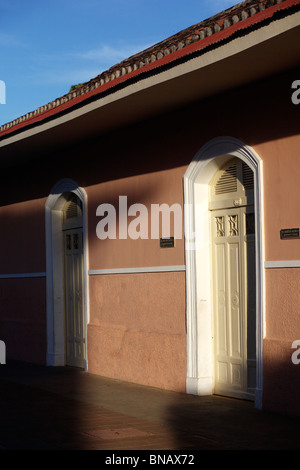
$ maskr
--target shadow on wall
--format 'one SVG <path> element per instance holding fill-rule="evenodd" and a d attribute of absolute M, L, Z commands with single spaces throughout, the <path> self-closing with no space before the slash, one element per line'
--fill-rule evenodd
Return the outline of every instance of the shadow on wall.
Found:
<path fill-rule="evenodd" d="M 292 92 L 291 85 L 300 72 L 296 69 L 265 80 L 215 96 L 143 122 L 139 122 L 107 134 L 89 136 L 85 139 L 77 141 L 76 133 L 72 132 L 72 141 L 65 145 L 57 136 L 60 126 L 55 127 L 46 133 L 21 140 L 1 149 L 2 178 L 0 192 L 1 204 L 6 204 L 46 197 L 55 183 L 66 176 L 76 180 L 80 186 L 84 187 L 134 176 L 188 166 L 199 149 L 214 137 L 227 135 L 236 137 L 254 148 L 262 144 L 297 135 L 299 131 L 298 120 L 299 106 L 293 104 L 291 98 Z M 215 112 L 224 109 L 226 113 Z"/>
<path fill-rule="evenodd" d="M 299 400 L 300 386 L 300 354 L 297 343 L 293 346 L 294 340 L 288 341 L 280 341 L 276 339 L 264 339 L 264 390 L 263 403 L 264 409 L 296 416 L 300 417 L 300 404 Z"/>

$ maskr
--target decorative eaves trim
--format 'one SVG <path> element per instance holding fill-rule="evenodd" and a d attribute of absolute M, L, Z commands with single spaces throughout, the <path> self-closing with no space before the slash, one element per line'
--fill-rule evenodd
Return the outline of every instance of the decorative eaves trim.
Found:
<path fill-rule="evenodd" d="M 300 0 L 247 0 L 212 17 L 182 31 L 171 37 L 123 61 L 72 91 L 57 99 L 4 125 L 0 126 L 0 139 L 16 131 L 20 131 L 25 127 L 38 123 L 52 117 L 56 114 L 65 112 L 74 107 L 82 104 L 87 100 L 99 97 L 104 93 L 111 92 L 113 88 L 124 84 L 131 79 L 135 79 L 163 66 L 168 66 L 174 62 L 205 50 L 209 47 L 230 38 L 236 33 L 268 19 L 271 20 L 276 12 L 287 9 L 300 4 Z"/>

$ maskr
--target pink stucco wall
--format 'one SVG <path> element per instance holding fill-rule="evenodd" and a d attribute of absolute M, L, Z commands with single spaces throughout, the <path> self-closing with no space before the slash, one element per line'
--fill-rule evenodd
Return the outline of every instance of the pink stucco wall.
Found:
<path fill-rule="evenodd" d="M 280 240 L 280 229 L 299 227 L 299 178 L 300 174 L 299 163 L 300 135 L 292 135 L 273 139 L 266 142 L 257 144 L 254 148 L 263 161 L 263 184 L 264 206 L 265 250 L 265 258 L 267 261 L 286 260 L 295 260 L 299 259 L 299 240 Z"/>
<path fill-rule="evenodd" d="M 299 308 L 300 304 L 300 268 L 265 268 L 265 296 L 266 332 L 263 344 L 263 403 L 265 409 L 276 410 L 293 414 L 300 414 L 300 408 L 297 396 L 299 392 L 300 382 L 300 365 L 292 363 L 292 343 L 300 338 Z M 300 173 L 299 159 L 300 137 L 293 134 L 287 137 L 274 139 L 256 146 L 256 150 L 263 160 L 264 227 L 265 245 L 265 261 L 291 261 L 300 259 L 300 239 L 280 240 L 280 229 L 299 227 L 299 208 L 300 192 L 299 179 Z"/>
<path fill-rule="evenodd" d="M 296 351 L 292 346 L 293 342 L 300 339 L 299 313 L 300 297 L 300 268 L 295 268 L 283 269 L 270 269 L 266 270 L 266 335 L 263 346 L 264 350 L 264 384 L 263 388 L 264 392 L 264 408 L 274 410 L 300 415 L 300 407 L 298 398 L 300 386 L 300 364 L 294 364 L 292 361 L 292 354 Z"/>
<path fill-rule="evenodd" d="M 132 273 L 91 275 L 89 279 L 90 299 L 90 321 L 88 327 L 88 361 L 89 371 L 111 377 L 172 390 L 185 391 L 186 369 L 185 296 L 185 272 L 155 272 L 153 273 Z M 184 266 L 183 207 L 182 180 L 184 171 L 183 167 L 169 170 L 150 173 L 108 182 L 87 188 L 89 203 L 89 262 L 91 270 L 158 267 L 163 266 Z M 166 203 L 170 207 L 175 203 L 181 204 L 182 212 L 182 237 L 176 240 L 173 248 L 160 248 L 159 239 L 151 239 L 151 204 L 161 204 Z M 144 205 L 148 212 L 148 238 L 133 240 L 128 234 L 127 239 L 119 239 L 119 195 L 127 195 L 128 209 L 132 204 L 139 203 Z M 116 208 L 117 220 L 117 239 L 100 240 L 96 234 L 96 226 L 101 218 L 96 216 L 97 206 L 104 203 L 112 204 Z M 128 226 L 135 217 L 128 216 L 127 221 Z"/>
<path fill-rule="evenodd" d="M 182 182 L 185 167 L 179 168 L 139 175 L 114 181 L 109 181 L 86 188 L 89 204 L 89 220 L 88 224 L 89 238 L 89 263 L 90 269 L 124 268 L 130 268 L 154 266 L 184 265 L 183 201 Z M 182 217 L 181 219 L 182 237 L 176 240 L 175 247 L 168 249 L 161 249 L 159 245 L 159 239 L 151 239 L 151 204 L 167 204 L 170 208 L 174 204 L 180 204 Z M 146 208 L 148 215 L 148 238 L 133 240 L 128 233 L 127 239 L 120 239 L 119 232 L 119 215 L 120 211 L 119 196 L 126 196 L 128 209 L 134 204 L 141 204 Z M 96 228 L 102 217 L 96 215 L 97 207 L 106 203 L 111 204 L 116 210 L 116 220 L 117 234 L 116 239 L 109 239 L 101 240 L 97 237 Z M 130 224 L 139 214 L 127 218 L 127 229 Z M 173 217 L 171 217 L 171 229 L 174 236 L 172 223 Z"/>
<path fill-rule="evenodd" d="M 90 320 L 88 328 L 88 351 L 89 371 L 117 379 L 125 380 L 172 390 L 185 391 L 186 367 L 186 349 L 185 326 L 185 290 L 184 273 L 140 273 L 138 274 L 126 274 L 95 276 L 90 276 Z"/>
<path fill-rule="evenodd" d="M 0 207 L 0 221 L 1 225 L 0 236 L 0 270 L 1 274 L 11 274 L 24 273 L 45 272 L 46 268 L 45 260 L 45 204 L 46 198 L 28 200 L 24 200 L 22 195 L 22 200 L 2 207 Z"/>

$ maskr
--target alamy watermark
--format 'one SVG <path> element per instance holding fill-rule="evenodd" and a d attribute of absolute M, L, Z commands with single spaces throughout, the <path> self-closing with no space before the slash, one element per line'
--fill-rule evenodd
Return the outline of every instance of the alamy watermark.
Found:
<path fill-rule="evenodd" d="M 4 341 L 0 340 L 0 364 L 6 364 L 6 346 Z"/>
<path fill-rule="evenodd" d="M 156 204 L 152 204 L 148 207 L 141 203 L 135 203 L 129 206 L 127 196 L 119 196 L 118 207 L 108 203 L 104 203 L 99 205 L 96 210 L 96 216 L 102 217 L 96 225 L 96 235 L 101 240 L 109 239 L 114 240 L 118 239 L 121 240 L 127 239 L 136 240 L 140 239 L 147 240 L 160 240 L 161 246 L 174 246 L 173 242 L 169 245 L 168 241 L 185 239 L 187 250 L 192 250 L 199 249 L 202 245 L 204 238 L 204 228 L 198 227 L 196 238 L 196 233 L 190 226 L 188 233 L 184 233 L 184 219 L 183 210 L 189 221 L 193 211 L 198 212 L 198 204 L 194 205 L 186 203 L 182 205 L 178 203 L 174 203 L 170 205 L 166 203 Z"/>
<path fill-rule="evenodd" d="M 144 204 L 138 203 L 134 203 L 128 207 L 128 203 L 127 196 L 119 196 L 119 205 L 118 210 L 111 204 L 105 203 L 98 206 L 95 214 L 103 218 L 97 223 L 96 230 L 97 237 L 102 240 L 107 239 L 125 239 L 129 238 L 134 240 L 141 239 L 159 239 L 160 235 L 165 238 L 170 237 L 171 231 L 175 239 L 181 239 L 183 236 L 183 220 L 182 207 L 179 203 L 175 203 L 170 206 L 166 203 L 158 204 L 151 204 L 150 215 L 148 209 Z"/>
<path fill-rule="evenodd" d="M 295 340 L 292 344 L 292 349 L 296 349 L 295 350 L 292 355 L 291 359 L 293 364 L 296 365 L 300 364 L 300 340 Z"/>
<path fill-rule="evenodd" d="M 298 105 L 300 102 L 300 80 L 294 80 L 291 87 L 294 91 L 291 96 L 292 103 L 296 105 Z"/>
<path fill-rule="evenodd" d="M 6 104 L 6 86 L 4 81 L 2 80 L 0 80 L 0 104 Z"/>

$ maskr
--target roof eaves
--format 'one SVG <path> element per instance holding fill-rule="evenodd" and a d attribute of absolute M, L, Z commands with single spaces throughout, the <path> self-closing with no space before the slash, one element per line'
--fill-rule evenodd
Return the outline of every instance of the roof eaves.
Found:
<path fill-rule="evenodd" d="M 9 134 L 20 131 L 24 128 L 48 119 L 79 106 L 92 99 L 98 98 L 104 94 L 112 92 L 120 86 L 124 86 L 128 81 L 138 79 L 157 69 L 169 66 L 183 59 L 187 60 L 196 53 L 200 53 L 212 46 L 230 39 L 237 33 L 252 27 L 267 20 L 271 21 L 276 13 L 300 4 L 300 0 L 247 0 L 214 16 L 180 32 L 173 36 L 123 61 L 72 91 L 57 99 L 0 127 L 0 138 L 4 138 Z"/>

